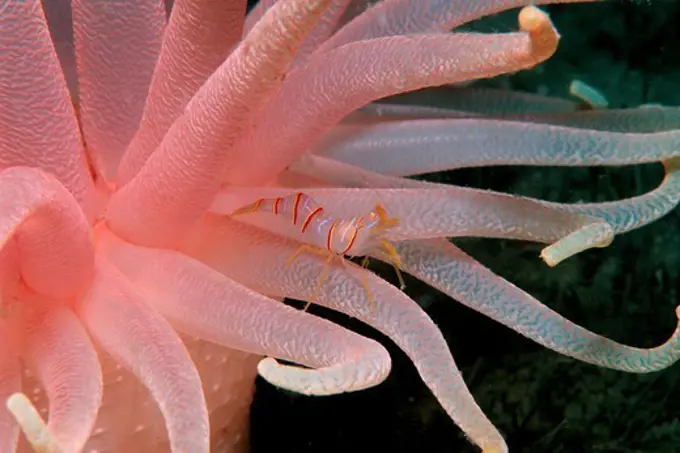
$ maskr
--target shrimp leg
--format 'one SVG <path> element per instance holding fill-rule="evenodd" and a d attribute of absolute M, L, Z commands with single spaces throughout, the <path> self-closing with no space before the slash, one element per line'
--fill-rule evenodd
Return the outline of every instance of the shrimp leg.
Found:
<path fill-rule="evenodd" d="M 284 267 L 289 267 L 302 253 L 307 252 L 319 255 L 325 256 L 329 254 L 333 255 L 333 253 L 329 251 L 311 245 L 305 244 L 299 247 L 289 258 L 284 265 Z"/>
<path fill-rule="evenodd" d="M 323 264 L 321 274 L 317 283 L 314 289 L 310 298 L 302 310 L 306 312 L 309 307 L 315 300 L 318 293 L 319 292 L 324 281 L 328 275 L 328 268 L 331 263 L 336 256 L 336 255 L 331 253 Z"/>
<path fill-rule="evenodd" d="M 368 270 L 366 267 L 368 264 L 368 257 L 365 257 L 362 263 L 361 270 L 361 277 L 362 283 L 366 292 L 367 297 L 369 304 L 371 312 L 375 312 L 376 306 L 375 299 L 371 290 L 369 284 L 367 276 Z M 351 268 L 352 264 L 346 260 L 342 258 L 342 263 L 348 271 Z"/>

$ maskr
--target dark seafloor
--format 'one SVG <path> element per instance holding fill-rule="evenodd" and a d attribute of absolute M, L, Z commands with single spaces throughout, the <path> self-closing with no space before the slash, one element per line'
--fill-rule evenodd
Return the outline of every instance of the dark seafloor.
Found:
<path fill-rule="evenodd" d="M 443 332 L 473 394 L 493 423 L 504 433 L 512 453 L 680 453 L 680 363 L 660 373 L 634 375 L 597 368 L 547 350 L 411 278 L 406 292 L 423 306 Z M 680 303 L 680 208 L 651 226 L 617 237 L 609 248 L 587 251 L 550 270 L 538 257 L 540 245 L 498 240 L 458 239 L 454 242 L 491 269 L 573 321 L 617 341 L 641 347 L 655 346 L 666 340 L 676 324 L 672 308 Z M 252 411 L 252 453 L 318 453 L 477 452 L 439 406 L 405 355 L 384 337 L 359 322 L 314 306 L 311 310 L 385 344 L 393 358 L 393 370 L 385 383 L 373 389 L 340 396 L 313 398 L 278 390 L 259 379 Z M 559 5 L 547 8 L 563 37 L 558 52 L 550 61 L 531 71 L 487 81 L 483 84 L 568 98 L 568 83 L 576 77 L 603 91 L 613 107 L 628 107 L 645 103 L 680 104 L 680 1 L 653 0 L 644 2 L 618 1 L 601 4 Z M 654 189 L 663 174 L 658 164 L 623 168 L 487 168 L 429 175 L 430 179 L 565 202 L 616 200 Z M 506 31 L 516 29 L 516 11 L 483 20 L 478 29 L 488 31 Z M 393 271 L 387 267 L 373 267 L 393 281 Z"/>

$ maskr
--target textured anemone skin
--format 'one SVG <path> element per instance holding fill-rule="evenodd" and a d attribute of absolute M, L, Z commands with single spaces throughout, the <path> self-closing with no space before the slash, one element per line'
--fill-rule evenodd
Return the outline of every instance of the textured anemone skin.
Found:
<path fill-rule="evenodd" d="M 441 332 L 422 308 L 403 291 L 362 268 L 340 260 L 327 264 L 324 250 L 289 259 L 307 239 L 262 211 L 232 219 L 230 213 L 259 199 L 305 192 L 337 218 L 366 214 L 378 204 L 400 221 L 384 232 L 404 271 L 551 350 L 594 365 L 635 373 L 657 372 L 680 360 L 680 327 L 659 347 L 643 349 L 617 343 L 573 323 L 462 252 L 444 238 L 460 236 L 500 237 L 548 244 L 540 255 L 550 267 L 589 248 L 606 247 L 618 235 L 654 221 L 678 206 L 680 188 L 680 153 L 677 110 L 659 107 L 618 111 L 578 112 L 576 104 L 505 93 L 494 95 L 508 110 L 502 115 L 371 104 L 382 97 L 433 86 L 456 84 L 533 67 L 553 55 L 561 38 L 547 14 L 534 4 L 587 2 L 591 0 L 437 0 L 426 3 L 419 0 L 264 0 L 244 19 L 246 1 L 177 0 L 170 12 L 161 1 L 28 0 L 1 4 L 0 32 L 0 401 L 0 452 L 153 452 L 194 453 L 247 451 L 248 412 L 256 373 L 280 388 L 307 395 L 329 395 L 362 390 L 382 383 L 391 370 L 391 357 L 381 344 L 317 316 L 280 303 L 284 297 L 315 302 L 374 326 L 402 349 L 453 422 L 485 453 L 509 452 L 504 438 L 471 395 Z M 547 163 L 568 166 L 662 163 L 667 174 L 657 189 L 636 197 L 604 203 L 561 204 L 481 190 L 422 182 L 404 177 L 429 171 L 492 165 L 539 165 Z M 520 6 L 516 32 L 480 34 L 448 30 L 480 17 Z M 378 249 L 365 251 L 374 259 L 389 259 Z"/>
<path fill-rule="evenodd" d="M 228 349 L 215 344 L 186 337 L 185 343 L 201 376 L 210 414 L 212 452 L 236 453 L 247 451 L 249 443 L 249 409 L 252 399 L 258 356 Z M 103 379 L 105 390 L 99 415 L 90 438 L 83 451 L 112 452 L 168 452 L 169 448 L 164 421 L 155 403 L 146 390 L 132 374 L 123 368 L 112 357 L 102 354 L 101 359 Z M 48 401 L 41 386 L 28 370 L 24 370 L 25 380 L 23 390 L 31 399 L 39 410 L 46 414 Z M 29 453 L 34 451 L 22 437 L 16 452 Z"/>

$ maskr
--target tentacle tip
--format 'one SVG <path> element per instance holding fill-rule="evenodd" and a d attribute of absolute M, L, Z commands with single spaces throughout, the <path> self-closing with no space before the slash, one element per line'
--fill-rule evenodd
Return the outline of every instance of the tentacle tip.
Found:
<path fill-rule="evenodd" d="M 62 450 L 54 436 L 49 430 L 47 426 L 37 410 L 26 395 L 22 393 L 14 393 L 6 400 L 6 406 L 8 410 L 14 418 L 30 444 L 36 453 L 62 453 Z"/>
<path fill-rule="evenodd" d="M 258 363 L 258 374 L 269 383 L 277 387 L 293 392 L 309 396 L 324 396 L 337 394 L 352 390 L 342 384 L 338 386 L 336 381 L 323 376 L 318 370 L 314 370 L 285 365 L 280 363 L 273 358 L 265 358 Z"/>
<path fill-rule="evenodd" d="M 600 221 L 585 225 L 554 243 L 544 248 L 541 252 L 540 257 L 551 267 L 553 267 L 562 261 L 575 255 L 591 248 L 603 248 L 609 246 L 613 241 L 615 234 L 613 227 L 605 221 Z"/>
<path fill-rule="evenodd" d="M 291 370 L 286 368 L 292 368 L 280 363 L 276 359 L 269 357 L 263 359 L 259 362 L 257 367 L 258 373 L 264 380 L 277 387 L 290 391 L 306 395 L 314 395 L 318 394 L 297 382 L 292 386 L 290 380 L 291 376 L 289 374 Z"/>
<path fill-rule="evenodd" d="M 277 368 L 283 366 L 275 359 L 270 357 L 266 357 L 259 362 L 257 366 L 257 370 L 259 375 L 268 382 L 272 382 L 271 377 Z"/>
<path fill-rule="evenodd" d="M 554 267 L 562 261 L 564 260 L 560 259 L 553 254 L 551 248 L 547 247 L 542 250 L 540 254 L 540 258 L 550 267 Z"/>
<path fill-rule="evenodd" d="M 250 210 L 248 209 L 240 208 L 231 212 L 228 216 L 231 217 L 236 217 L 244 215 L 250 213 Z"/>
<path fill-rule="evenodd" d="M 520 12 L 518 18 L 520 29 L 531 36 L 533 51 L 540 60 L 548 57 L 554 53 L 557 47 L 560 37 L 559 33 L 554 26 L 547 13 L 533 6 L 526 6 Z"/>
<path fill-rule="evenodd" d="M 600 227 L 601 229 L 600 238 L 594 242 L 594 246 L 597 248 L 606 248 L 612 244 L 616 236 L 616 232 L 612 226 L 608 222 L 603 222 Z"/>
<path fill-rule="evenodd" d="M 611 237 L 595 245 L 596 248 L 605 248 L 609 246 L 613 243 L 614 238 L 613 234 Z"/>
<path fill-rule="evenodd" d="M 546 26 L 546 23 L 551 23 L 547 13 L 532 5 L 528 5 L 521 9 L 518 18 L 519 24 L 521 29 L 527 32 L 535 32 Z"/>
<path fill-rule="evenodd" d="M 680 156 L 676 157 L 674 157 L 666 160 L 662 162 L 662 163 L 667 174 L 673 173 L 677 171 L 680 171 Z"/>
<path fill-rule="evenodd" d="M 599 90 L 578 79 L 573 79 L 569 86 L 569 93 L 573 96 L 583 101 L 585 109 L 599 109 L 608 108 L 609 102 L 603 93 Z"/>

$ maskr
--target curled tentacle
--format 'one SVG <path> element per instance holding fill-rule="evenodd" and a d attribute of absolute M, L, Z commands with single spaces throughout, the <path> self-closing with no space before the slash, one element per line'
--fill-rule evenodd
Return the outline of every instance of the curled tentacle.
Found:
<path fill-rule="evenodd" d="M 387 36 L 433 32 L 445 32 L 471 21 L 506 10 L 525 6 L 528 2 L 523 0 L 431 0 L 424 2 L 417 0 L 385 0 L 374 5 L 356 18 L 340 30 L 319 49 L 320 53 L 356 41 L 367 40 Z M 588 2 L 594 0 L 533 0 L 531 5 L 541 5 L 555 3 Z"/>
<path fill-rule="evenodd" d="M 605 203 L 553 203 L 540 200 L 534 200 L 544 205 L 555 209 L 587 215 L 604 220 L 616 234 L 622 234 L 655 221 L 672 211 L 678 205 L 680 190 L 680 173 L 677 157 L 663 162 L 667 174 L 659 187 L 643 195 Z M 386 176 L 319 156 L 308 156 L 290 167 L 291 171 L 320 178 L 327 183 L 349 187 L 400 188 L 438 188 L 443 189 L 451 187 L 446 185 Z M 564 260 L 565 251 L 570 254 L 588 246 L 580 240 L 590 241 L 594 236 L 587 236 L 579 238 L 587 229 L 581 232 L 577 229 L 570 238 L 566 238 L 562 244 L 558 243 L 555 247 L 545 249 L 541 255 L 551 264 L 557 264 L 560 256 Z"/>
<path fill-rule="evenodd" d="M 176 333 L 161 316 L 145 304 L 142 297 L 126 278 L 105 258 L 99 257 L 95 276 L 91 287 L 78 304 L 77 313 L 96 343 L 115 358 L 119 363 L 131 371 L 147 388 L 157 403 L 165 420 L 171 451 L 186 453 L 209 453 L 209 433 L 208 414 L 200 378 L 188 353 Z"/>
<path fill-rule="evenodd" d="M 43 301 L 29 301 L 29 296 L 21 298 L 21 305 L 30 304 L 23 309 L 23 354 L 28 364 L 35 372 L 46 391 L 49 402 L 49 420 L 47 424 L 35 418 L 37 411 L 26 406 L 31 400 L 14 396 L 9 406 L 15 408 L 14 414 L 26 437 L 37 451 L 43 451 L 37 447 L 46 441 L 47 451 L 79 452 L 89 438 L 100 407 L 102 395 L 102 375 L 97 355 L 87 333 L 78 319 L 70 309 L 56 304 L 47 304 Z"/>
<path fill-rule="evenodd" d="M 423 34 L 386 37 L 351 43 L 312 58 L 303 70 L 291 72 L 281 90 L 268 105 L 234 156 L 240 159 L 240 165 L 228 167 L 224 175 L 226 182 L 236 185 L 253 185 L 268 181 L 307 150 L 317 139 L 345 116 L 360 107 L 379 98 L 430 86 L 478 79 L 531 67 L 550 57 L 556 49 L 559 36 L 547 15 L 534 7 L 526 7 L 520 13 L 521 32 L 506 34 Z M 300 109 L 290 111 L 292 103 L 305 106 Z M 381 55 L 381 59 L 374 59 L 375 54 Z"/>
<path fill-rule="evenodd" d="M 611 202 L 593 203 L 555 203 L 543 202 L 548 206 L 554 207 L 569 212 L 579 213 L 600 218 L 604 220 L 612 226 L 617 234 L 625 233 L 653 222 L 661 218 L 675 209 L 680 201 L 680 156 L 663 161 L 665 176 L 660 185 L 655 189 L 642 195 Z"/>
<path fill-rule="evenodd" d="M 94 265 L 94 253 L 89 224 L 79 205 L 68 190 L 52 175 L 32 167 L 11 167 L 0 172 L 0 248 L 15 238 L 19 257 L 19 264 L 21 275 L 28 286 L 37 292 L 48 297 L 65 298 L 72 296 L 83 288 L 92 276 Z"/>
<path fill-rule="evenodd" d="M 645 349 L 623 345 L 591 332 L 569 321 L 539 302 L 527 293 L 498 276 L 444 239 L 405 241 L 395 245 L 402 258 L 404 270 L 467 306 L 487 316 L 550 349 L 585 362 L 608 368 L 635 373 L 646 373 L 661 370 L 670 366 L 680 359 L 680 308 L 676 308 L 675 314 L 678 318 L 678 326 L 667 342 L 655 348 Z"/>
<path fill-rule="evenodd" d="M 109 234 L 101 234 L 100 249 L 144 294 L 145 300 L 181 331 L 231 348 L 276 357 L 315 369 L 305 369 L 277 364 L 273 359 L 265 359 L 258 367 L 260 374 L 273 384 L 297 392 L 312 395 L 325 395 L 359 390 L 377 385 L 386 378 L 391 367 L 390 355 L 379 343 L 362 337 L 330 322 L 292 308 L 247 288 L 203 264 L 174 251 L 145 248 L 126 243 Z"/>
<path fill-rule="evenodd" d="M 329 266 L 329 273 L 318 292 L 318 303 L 356 318 L 374 327 L 388 336 L 411 358 L 423 380 L 458 426 L 486 452 L 506 452 L 507 448 L 501 435 L 486 417 L 474 400 L 456 366 L 443 336 L 435 324 L 417 304 L 397 288 L 357 266 L 343 266 L 337 263 Z M 230 276 L 264 293 L 308 300 L 312 297 L 313 288 L 323 263 L 316 255 L 302 255 L 292 266 L 285 267 L 286 260 L 297 247 L 296 243 L 226 218 L 207 218 L 200 230 L 195 232 L 190 249 L 202 261 Z M 373 309 L 362 282 L 363 277 L 367 279 L 376 303 Z M 220 247 L 216 248 L 214 242 L 201 242 L 207 235 L 220 238 Z M 233 250 L 229 255 L 215 252 L 223 247 Z M 268 278 L 259 278 L 251 269 L 265 273 Z"/>

